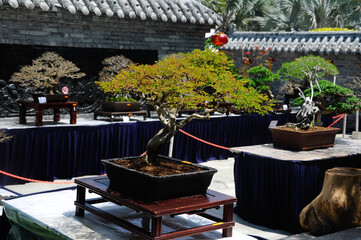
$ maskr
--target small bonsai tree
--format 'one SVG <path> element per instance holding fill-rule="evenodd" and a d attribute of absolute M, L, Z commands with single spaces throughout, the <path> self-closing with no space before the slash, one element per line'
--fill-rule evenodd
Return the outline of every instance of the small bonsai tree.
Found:
<path fill-rule="evenodd" d="M 99 81 L 96 81 L 97 84 L 108 81 L 114 78 L 121 70 L 126 68 L 134 64 L 134 62 L 122 55 L 117 55 L 104 59 L 102 62 L 103 68 L 99 74 Z M 106 100 L 109 101 L 136 101 L 136 100 L 132 98 L 134 97 L 129 91 L 119 92 L 115 93 L 107 90 L 108 89 L 103 89 L 103 91 L 107 93 Z"/>
<path fill-rule="evenodd" d="M 339 73 L 336 67 L 332 64 L 323 58 L 317 56 L 309 55 L 302 57 L 298 58 L 294 61 L 282 64 L 282 66 L 279 71 L 278 71 L 280 75 L 282 80 L 286 80 L 297 83 L 301 83 L 303 81 L 303 86 L 306 87 L 308 83 L 310 87 L 310 95 L 306 96 L 300 88 L 296 85 L 295 89 L 298 89 L 300 95 L 303 100 L 302 106 L 300 110 L 296 115 L 297 123 L 293 126 L 299 127 L 306 130 L 313 126 L 315 118 L 315 114 L 320 110 L 316 107 L 314 101 L 313 103 L 314 91 L 313 84 L 316 84 L 318 92 L 322 92 L 321 88 L 319 84 L 318 79 L 328 73 L 335 75 Z"/>
<path fill-rule="evenodd" d="M 32 61 L 32 65 L 28 65 L 23 67 L 17 72 L 12 75 L 11 80 L 12 81 L 19 84 L 22 87 L 29 89 L 34 92 L 43 90 L 44 88 L 45 92 L 43 93 L 53 94 L 58 93 L 58 84 L 62 78 L 78 79 L 86 75 L 80 72 L 79 73 L 80 69 L 73 63 L 65 59 L 56 53 L 54 52 L 46 52 L 36 59 Z"/>
<path fill-rule="evenodd" d="M 211 111 L 217 108 L 217 105 L 206 103 L 220 102 L 225 101 L 234 103 L 238 106 L 253 112 L 266 113 L 272 109 L 264 103 L 268 101 L 267 97 L 258 93 L 254 88 L 247 88 L 244 86 L 245 82 L 236 80 L 231 71 L 233 64 L 224 53 L 218 52 L 196 50 L 190 53 L 184 54 L 172 55 L 153 65 L 133 65 L 126 69 L 121 70 L 119 74 L 113 79 L 109 81 L 99 83 L 101 89 L 111 92 L 121 92 L 130 90 L 143 96 L 144 100 L 153 105 L 160 121 L 164 127 L 148 142 L 146 151 L 145 162 L 150 165 L 157 165 L 158 161 L 158 154 L 161 147 L 165 144 L 186 124 L 195 119 L 209 119 Z M 190 115 L 178 122 L 176 118 L 178 112 L 183 108 L 188 109 L 201 109 L 202 111 Z"/>
<path fill-rule="evenodd" d="M 250 86 L 254 88 L 260 92 L 261 93 L 265 94 L 271 99 L 275 98 L 274 97 L 270 88 L 270 83 L 279 78 L 278 74 L 273 73 L 268 69 L 262 66 L 259 66 L 255 67 L 249 68 L 248 75 L 250 82 L 249 81 Z"/>

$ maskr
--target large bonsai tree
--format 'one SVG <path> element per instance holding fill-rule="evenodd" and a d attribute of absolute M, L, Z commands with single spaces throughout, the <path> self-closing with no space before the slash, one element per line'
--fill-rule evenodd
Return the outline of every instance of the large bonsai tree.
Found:
<path fill-rule="evenodd" d="M 224 53 L 218 52 L 196 50 L 190 53 L 184 54 L 172 55 L 152 65 L 133 65 L 126 69 L 121 70 L 119 74 L 113 79 L 109 81 L 99 83 L 101 89 L 113 92 L 131 91 L 143 96 L 144 100 L 153 105 L 160 121 L 164 127 L 148 142 L 147 146 L 145 160 L 146 164 L 155 165 L 158 163 L 158 155 L 160 148 L 172 138 L 180 128 L 194 119 L 209 119 L 211 111 L 217 108 L 217 104 L 211 104 L 223 101 L 235 103 L 237 106 L 250 112 L 266 113 L 272 109 L 266 103 L 268 100 L 267 96 L 261 94 L 252 88 L 245 88 L 245 81 L 237 81 L 231 71 L 233 64 Z M 192 114 L 179 121 L 176 120 L 177 113 L 182 109 L 197 109 L 201 111 Z"/>
<path fill-rule="evenodd" d="M 77 79 L 86 75 L 78 71 L 81 71 L 75 64 L 70 61 L 66 60 L 55 52 L 46 52 L 36 59 L 32 61 L 32 65 L 27 65 L 21 68 L 19 72 L 14 73 L 11 78 L 11 81 L 17 83 L 22 87 L 29 89 L 34 92 L 43 89 L 47 92 L 44 93 L 54 94 L 58 92 L 58 85 L 61 79 L 64 78 Z"/>

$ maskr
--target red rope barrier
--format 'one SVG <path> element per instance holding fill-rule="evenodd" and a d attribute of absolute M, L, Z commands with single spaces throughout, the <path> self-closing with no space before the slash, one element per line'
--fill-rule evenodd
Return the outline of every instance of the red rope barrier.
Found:
<path fill-rule="evenodd" d="M 199 141 L 215 147 L 227 150 L 231 149 L 229 147 L 225 147 L 211 143 L 209 142 L 196 137 L 186 132 L 181 129 L 179 129 L 179 131 L 186 135 Z"/>
<path fill-rule="evenodd" d="M 58 182 L 44 181 L 32 179 L 19 176 L 5 172 L 1 170 L 0 169 L 0 173 L 1 173 L 8 176 L 18 179 L 31 182 L 43 183 L 60 184 L 69 184 L 74 183 L 74 181 Z"/>
<path fill-rule="evenodd" d="M 8 176 L 11 177 L 21 180 L 27 181 L 30 182 L 42 183 L 53 184 L 71 184 L 75 182 L 73 181 L 56 182 L 48 181 L 36 180 L 34 179 L 22 177 L 20 176 L 5 172 L 5 171 L 0 170 L 0 173 Z M 107 174 L 104 174 L 100 176 L 104 176 Z"/>
<path fill-rule="evenodd" d="M 339 114 L 341 115 L 334 116 L 333 119 L 337 118 L 339 118 L 327 127 L 331 127 L 332 126 L 344 117 L 344 114 Z"/>

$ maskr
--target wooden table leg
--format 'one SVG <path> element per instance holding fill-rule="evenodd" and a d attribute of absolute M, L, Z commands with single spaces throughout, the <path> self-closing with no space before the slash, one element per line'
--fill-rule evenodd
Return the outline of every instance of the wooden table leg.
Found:
<path fill-rule="evenodd" d="M 20 110 L 19 115 L 19 124 L 26 124 L 26 107 L 22 104 L 20 102 L 19 106 Z"/>
<path fill-rule="evenodd" d="M 70 109 L 70 124 L 76 124 L 77 120 L 77 104 L 73 104 L 73 105 Z"/>
<path fill-rule="evenodd" d="M 53 117 L 54 122 L 59 122 L 60 120 L 60 109 L 55 109 L 53 110 L 54 114 L 54 119 Z"/>
<path fill-rule="evenodd" d="M 151 233 L 152 237 L 156 237 L 161 235 L 162 233 L 162 217 L 154 217 L 153 215 L 152 220 L 152 224 Z"/>
<path fill-rule="evenodd" d="M 80 204 L 84 205 L 85 203 L 85 188 L 81 186 L 77 185 L 76 201 Z M 84 211 L 85 213 L 84 209 L 81 208 L 77 206 L 76 207 L 75 215 L 78 216 L 83 217 L 84 215 Z"/>
<path fill-rule="evenodd" d="M 43 117 L 43 110 L 41 109 L 36 109 L 36 121 L 35 125 L 38 126 L 43 126 L 43 119 L 42 121 Z"/>
<path fill-rule="evenodd" d="M 225 204 L 223 210 L 223 218 L 224 222 L 229 222 L 233 221 L 233 203 L 229 204 Z M 226 228 L 222 230 L 222 236 L 225 237 L 231 237 L 232 235 L 232 227 L 228 228 Z"/>

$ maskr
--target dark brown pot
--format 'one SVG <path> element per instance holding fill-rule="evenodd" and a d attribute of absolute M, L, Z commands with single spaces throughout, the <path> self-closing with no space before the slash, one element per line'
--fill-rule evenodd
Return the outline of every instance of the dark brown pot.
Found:
<path fill-rule="evenodd" d="M 216 169 L 191 163 L 185 163 L 179 160 L 163 156 L 162 157 L 179 163 L 180 164 L 190 164 L 198 167 L 202 169 L 202 171 L 164 176 L 155 176 L 131 169 L 125 167 L 114 163 L 112 163 L 118 159 L 101 160 L 105 167 L 110 183 L 109 188 L 117 191 L 123 194 L 131 196 L 140 200 L 149 201 L 154 201 L 194 195 L 207 193 L 206 191 L 210 184 L 213 176 L 217 171 Z M 127 157 L 130 158 L 140 158 L 138 157 Z"/>
<path fill-rule="evenodd" d="M 279 126 L 275 128 L 270 128 L 272 134 L 274 147 L 284 148 L 287 149 L 303 151 L 304 150 L 310 150 L 314 149 L 321 148 L 333 147 L 336 134 L 341 130 L 338 128 L 320 128 L 320 130 L 297 131 L 288 129 L 284 126 Z"/>
<path fill-rule="evenodd" d="M 117 102 L 101 101 L 101 106 L 103 110 L 103 111 L 112 112 L 130 112 L 139 111 L 141 107 L 141 102 Z"/>
<path fill-rule="evenodd" d="M 46 99 L 47 103 L 56 102 L 67 102 L 69 98 L 69 95 L 65 94 L 32 94 L 32 96 L 34 100 L 34 102 L 38 103 L 39 101 L 39 97 L 46 97 Z"/>

